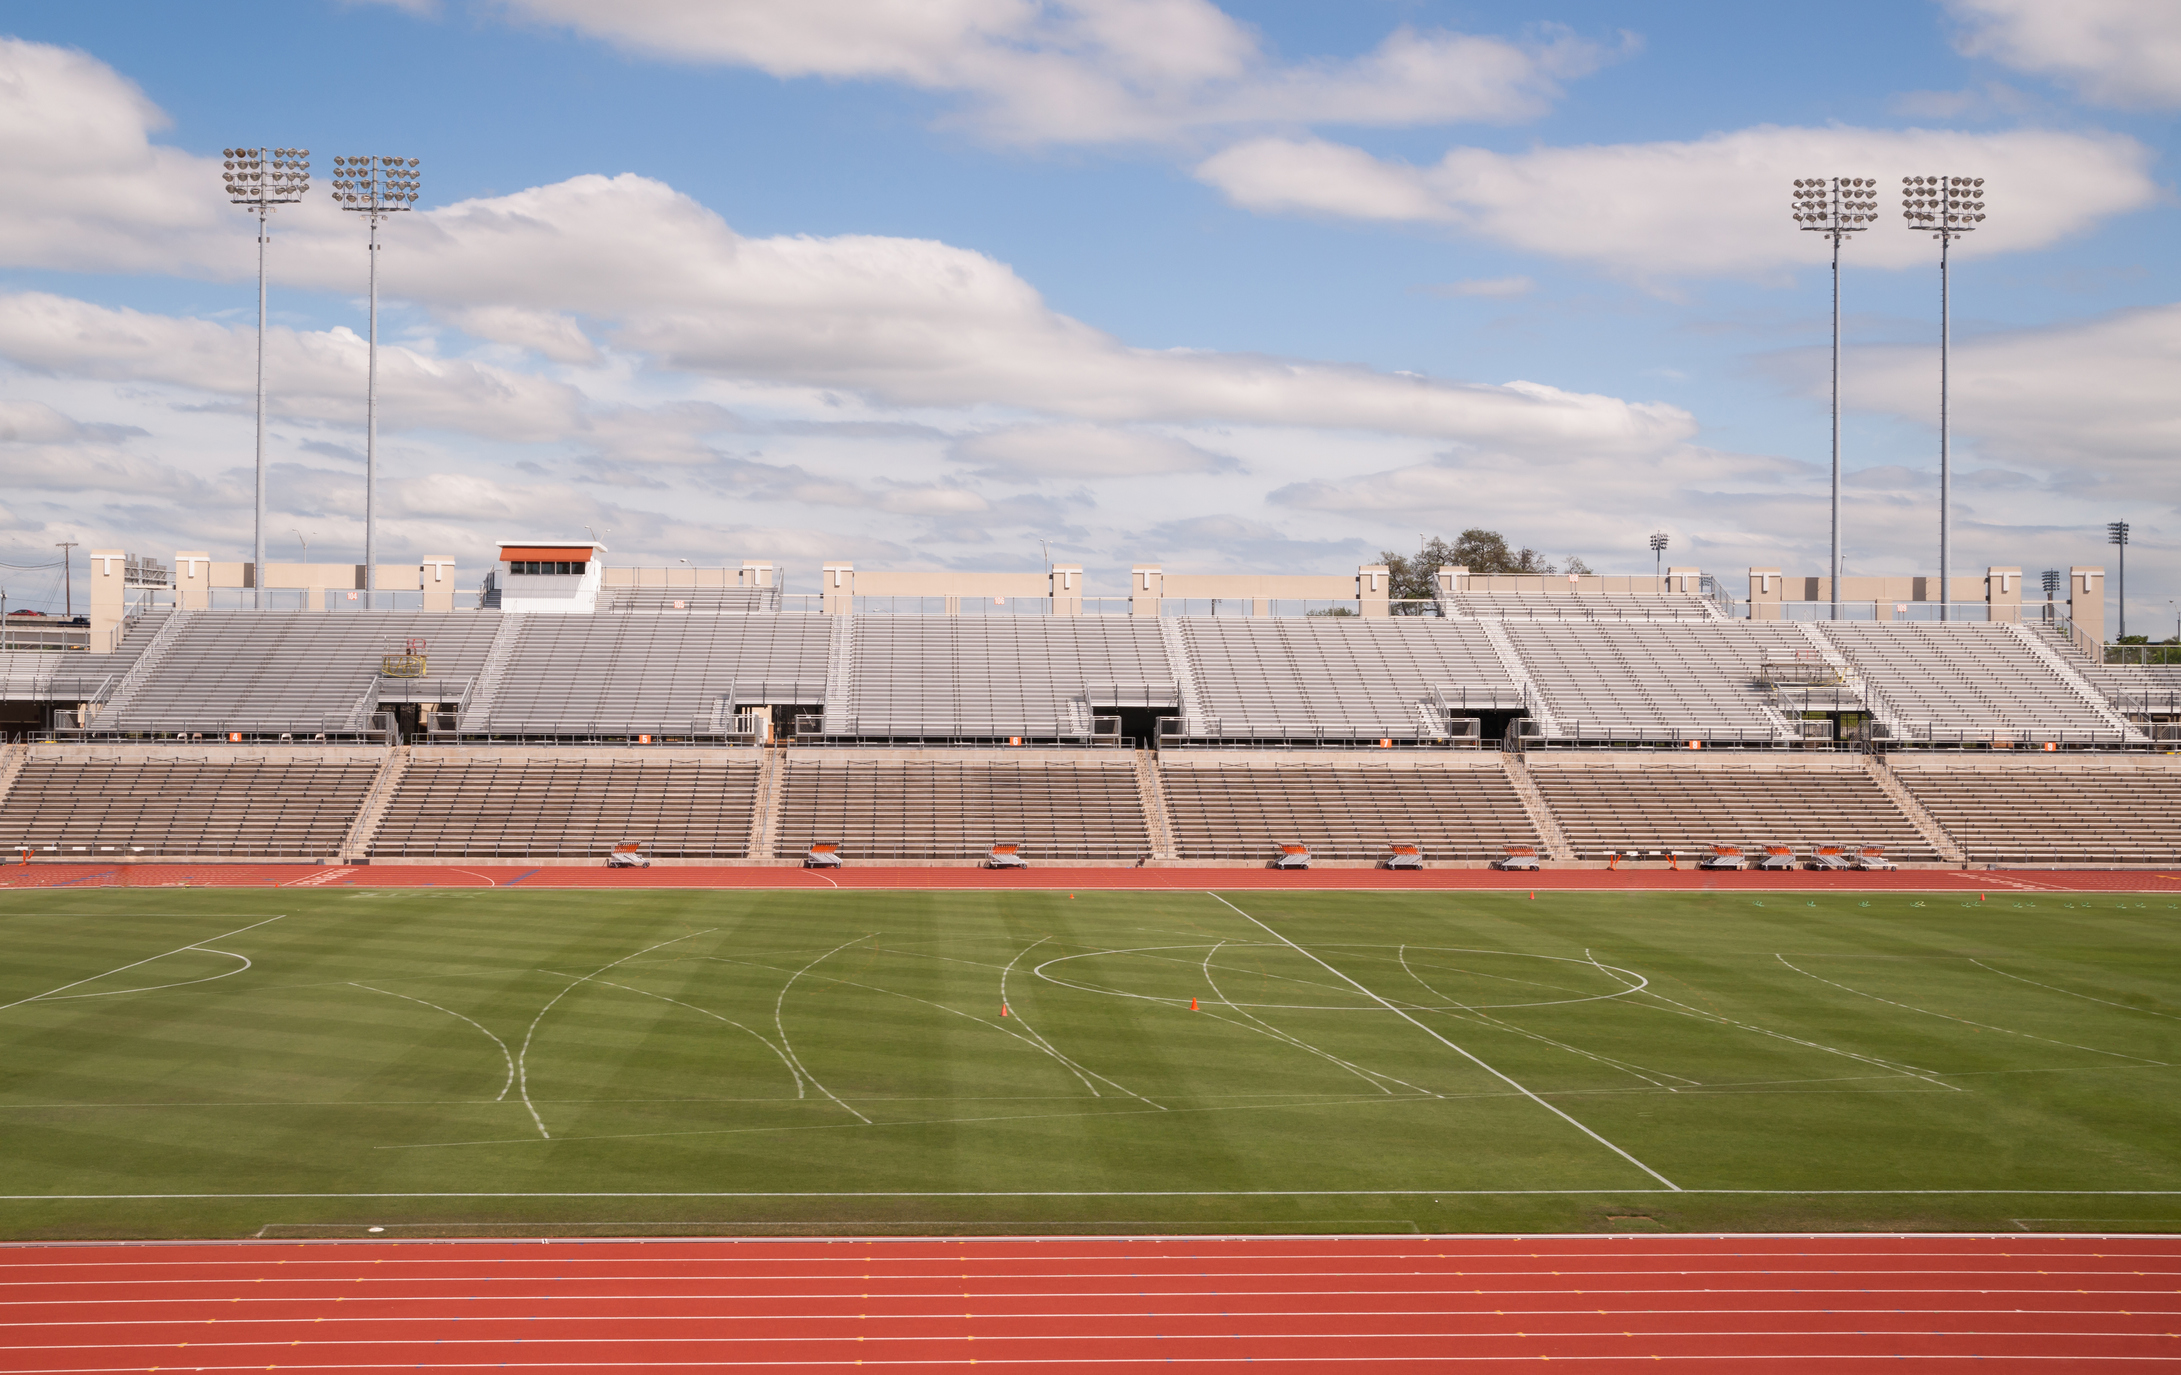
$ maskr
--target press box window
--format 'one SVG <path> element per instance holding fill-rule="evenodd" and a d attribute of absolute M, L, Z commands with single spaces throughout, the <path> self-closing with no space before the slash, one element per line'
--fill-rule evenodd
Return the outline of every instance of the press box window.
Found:
<path fill-rule="evenodd" d="M 509 572 L 514 575 L 525 575 L 584 574 L 587 564 L 582 561 L 527 561 L 517 560 L 509 562 Z"/>

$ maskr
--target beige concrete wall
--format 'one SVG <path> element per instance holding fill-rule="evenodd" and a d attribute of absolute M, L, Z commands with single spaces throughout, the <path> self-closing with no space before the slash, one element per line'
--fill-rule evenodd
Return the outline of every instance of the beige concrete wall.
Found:
<path fill-rule="evenodd" d="M 1157 616 L 1163 599 L 1250 601 L 1253 616 L 1269 616 L 1273 601 L 1357 601 L 1362 616 L 1386 617 L 1390 604 L 1390 573 L 1385 565 L 1365 565 L 1348 575 L 1210 574 L 1167 573 L 1158 565 L 1133 565 L 1129 591 L 1131 614 Z"/>
<path fill-rule="evenodd" d="M 1437 571 L 1442 592 L 1616 595 L 1659 595 L 1686 590 L 1693 595 L 1700 590 L 1701 569 L 1674 567 L 1662 575 L 1530 574 L 1479 574 L 1458 566 L 1443 566 Z"/>
<path fill-rule="evenodd" d="M 602 586 L 606 588 L 656 588 L 721 589 L 733 587 L 770 587 L 774 585 L 774 565 L 769 561 L 745 560 L 738 566 L 703 567 L 681 564 L 659 567 L 607 567 L 602 570 Z"/>
<path fill-rule="evenodd" d="M 2093 644 L 2104 644 L 2105 571 L 2102 567 L 2076 565 L 2070 567 L 2068 581 L 2068 616 L 2078 630 L 2088 637 Z"/>

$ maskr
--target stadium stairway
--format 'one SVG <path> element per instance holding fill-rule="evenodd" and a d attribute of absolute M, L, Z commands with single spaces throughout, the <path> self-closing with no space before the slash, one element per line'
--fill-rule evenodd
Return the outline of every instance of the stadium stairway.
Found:
<path fill-rule="evenodd" d="M 1879 787 L 1888 795 L 1917 828 L 1924 839 L 1943 860 L 1955 863 L 1967 863 L 1968 856 L 1940 822 L 1902 782 L 1888 765 L 1884 755 L 1866 756 L 1865 767 Z"/>
<path fill-rule="evenodd" d="M 1504 753 L 1502 760 L 1510 782 L 1538 833 L 1549 858 L 1560 863 L 1573 863 L 1577 856 L 1565 833 L 1530 773 L 1522 756 L 1517 753 Z"/>

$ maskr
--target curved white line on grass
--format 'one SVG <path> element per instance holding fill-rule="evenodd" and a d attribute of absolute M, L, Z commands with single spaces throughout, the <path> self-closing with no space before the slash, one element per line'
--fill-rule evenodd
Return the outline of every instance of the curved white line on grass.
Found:
<path fill-rule="evenodd" d="M 411 1001 L 465 1021 L 487 1036 L 501 1051 L 506 1060 L 507 1077 L 502 1089 L 493 1101 L 504 1101 L 515 1081 L 516 1069 L 514 1057 L 502 1039 L 481 1024 L 463 1014 L 429 1001 L 351 981 L 351 986 Z"/>
<path fill-rule="evenodd" d="M 1640 1001 L 1631 1005 L 1740 1029 L 1823 1052 L 1833 1054 L 1957 1092 L 1968 1091 L 1936 1077 L 1939 1072 L 1827 1045 L 1741 1021 L 1682 1003 L 1652 989 L 1646 984 L 1645 992 L 1669 1006 L 1660 1008 Z M 1600 965 L 1586 948 L 1586 954 L 1601 971 L 1614 972 L 1619 967 Z"/>
<path fill-rule="evenodd" d="M 522 1100 L 532 1117 L 541 1137 L 552 1138 L 527 1091 L 527 1054 L 538 1026 L 549 1011 L 572 990 L 610 969 L 653 950 L 717 930 L 708 928 L 702 931 L 693 931 L 631 953 L 569 983 L 541 1008 L 528 1027 L 516 1059 L 518 1089 Z"/>
<path fill-rule="evenodd" d="M 182 987 L 230 977 L 248 970 L 252 965 L 248 957 L 232 952 L 214 950 L 201 946 L 191 946 L 184 949 L 216 954 L 243 961 L 241 967 L 201 978 L 158 985 L 91 993 L 41 997 L 40 1001 L 59 1001 L 114 996 Z"/>
<path fill-rule="evenodd" d="M 775 1021 L 780 1045 L 797 1072 L 804 1076 L 819 1092 L 867 1125 L 871 1125 L 871 1119 L 840 1099 L 802 1065 L 784 1029 L 784 999 L 794 983 L 818 964 L 854 944 L 874 937 L 878 932 L 843 943 L 820 955 L 792 974 L 782 986 L 776 998 Z"/>
<path fill-rule="evenodd" d="M 2145 1008 L 2139 1008 L 2128 1004 L 2068 990 L 1999 970 L 1971 957 L 1969 962 L 1998 975 L 2070 996 L 2121 1008 L 2127 1010 L 2174 1020 L 2181 1020 L 2181 1016 Z"/>
<path fill-rule="evenodd" d="M 798 1100 L 807 1097 L 802 1074 L 781 1048 L 749 1027 L 710 1010 L 662 994 L 600 979 L 601 985 L 635 993 L 677 1005 L 721 1021 L 756 1038 L 779 1058 L 790 1074 L 795 1086 Z"/>
<path fill-rule="evenodd" d="M 1677 1088 L 1652 1077 L 1631 1064 L 1572 1045 L 1470 1008 L 1470 1018 L 1493 1028 L 1510 1032 L 1616 1069 L 1669 1092 L 1679 1092 Z M 1406 958 L 1406 947 L 1400 948 L 1400 962 L 1404 970 L 1421 986 L 1436 996 L 1458 1002 L 1416 974 Z M 1688 1085 L 1698 1085 L 1700 1081 L 1662 1071 L 1655 1071 Z M 1621 996 L 1637 990 L 1624 989 Z"/>
<path fill-rule="evenodd" d="M 1672 1191 L 1679 1192 L 1679 1186 L 1657 1171 L 1566 1112 L 1392 1003 L 1215 892 L 1208 895 L 1293 950 L 1316 963 L 1402 1019 L 1520 1093 Z"/>
<path fill-rule="evenodd" d="M 1776 952 L 1774 957 L 1788 968 L 1806 977 L 1861 997 L 1921 1014 L 1928 1015 L 2010 1035 L 2113 1057 L 2132 1060 L 2145 1065 L 2162 1065 L 2166 1063 L 2149 1059 L 2056 1040 L 1898 1002 L 1875 995 L 1810 973 L 1794 965 Z"/>
<path fill-rule="evenodd" d="M 1041 1048 L 1069 1069 L 1093 1097 L 1103 1097 L 1083 1069 L 1062 1055 L 1032 1027 L 1024 1015 L 1011 1011 L 1006 980 L 1023 955 L 1051 938 L 1040 938 L 1016 953 L 999 972 L 999 992 L 1003 1013 L 1019 1025 L 1021 1033 L 1031 1039 Z"/>
<path fill-rule="evenodd" d="M 1074 990 L 1173 1004 L 1186 1000 L 1072 981 L 1046 973 L 1052 966 L 1069 961 L 1114 955 L 1161 957 L 1165 951 L 1197 951 L 1206 948 L 1200 943 L 1094 950 L 1056 957 L 1033 968 L 1032 973 L 1048 981 Z M 1620 998 L 1648 983 L 1639 975 L 1630 974 L 1638 984 L 1611 992 L 1574 998 L 1509 1004 L 1451 1004 L 1447 1007 L 1409 1004 L 1419 1009 L 1432 1011 L 1493 1009 L 1508 1010 L 1556 1006 Z M 1380 1009 L 1367 1003 L 1317 1004 L 1282 1004 L 1255 1002 L 1229 1005 L 1270 1010 L 1289 1010 L 1373 1012 Z M 1572 958 L 1468 947 L 1420 947 L 1416 949 L 1494 955 L 1583 965 L 1591 962 Z M 1336 985 L 1268 972 L 1264 977 L 1314 988 L 1337 989 Z M 1340 943 L 1327 947 L 1336 950 L 1376 951 L 1394 947 L 1370 944 Z M 1278 947 L 1276 942 L 1220 942 L 1237 948 Z M 1504 976 L 1478 974 L 1482 977 L 1529 983 Z M 1163 957 L 1173 964 L 1185 962 L 1171 957 Z"/>
<path fill-rule="evenodd" d="M 1214 944 L 1207 953 L 1201 965 L 1202 976 L 1218 1002 L 1255 1025 L 1243 1026 L 1224 1017 L 1220 1019 L 1318 1056 L 1357 1076 L 1384 1094 L 1394 1096 L 1381 1080 L 1397 1084 L 1419 1095 L 1435 1098 L 1444 1096 L 1391 1076 L 1379 1075 L 1272 1025 L 1226 997 L 1211 972 L 1211 962 L 1219 950 L 1231 943 L 1223 941 Z M 1251 948 L 1280 948 L 1267 943 L 1250 943 Z"/>
<path fill-rule="evenodd" d="M 0 1006 L 0 1012 L 29 1003 L 44 1000 L 58 1000 L 56 996 L 72 988 L 176 954 L 199 947 L 200 942 L 193 942 L 182 947 L 157 954 L 62 985 L 50 990 Z M 286 913 L 208 938 L 223 939 L 285 918 Z"/>

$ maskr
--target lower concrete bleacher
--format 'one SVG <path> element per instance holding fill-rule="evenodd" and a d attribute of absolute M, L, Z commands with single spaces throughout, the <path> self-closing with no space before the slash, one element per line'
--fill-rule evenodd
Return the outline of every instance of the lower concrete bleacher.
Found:
<path fill-rule="evenodd" d="M 1804 853 L 1821 844 L 1880 846 L 1896 861 L 1934 861 L 1939 857 L 1912 821 L 1873 778 L 1858 755 L 1846 754 L 1783 755 L 1770 752 L 1530 752 L 1524 756 L 1527 769 L 1579 860 L 1597 860 L 1609 852 L 1673 850 L 1691 855 L 1717 843 L 1740 845 L 1754 859 L 1765 844 L 1793 845 Z"/>
<path fill-rule="evenodd" d="M 2181 761 L 2169 756 L 2006 755 L 1984 752 L 1899 753 L 1888 757 L 1893 773 L 1975 863 L 2030 864 L 2181 864 Z"/>
<path fill-rule="evenodd" d="M 1418 842 L 1426 862 L 1498 858 L 1509 845 L 1537 845 L 1540 840 L 1496 753 L 1409 755 L 1312 751 L 1307 753 L 1215 754 L 1201 758 L 1169 753 L 1161 758 L 1159 773 L 1179 859 L 1267 859 L 1280 842 L 1302 841 L 1317 859 L 1378 860 L 1394 841 Z"/>
<path fill-rule="evenodd" d="M 1015 842 L 1030 862 L 1070 859 L 1137 859 L 1150 854 L 1150 842 L 1132 754 L 1115 750 L 844 749 L 788 751 L 776 835 L 778 856 L 801 855 L 813 841 L 836 841 L 847 860 L 982 858 L 994 842 Z"/>
<path fill-rule="evenodd" d="M 426 749 L 415 750 L 369 848 L 373 863 L 428 857 L 597 857 L 622 842 L 643 842 L 655 857 L 732 859 L 746 857 L 760 769 L 754 750 L 641 750 L 568 748 L 550 750 Z"/>
<path fill-rule="evenodd" d="M 304 749 L 179 750 L 172 748 L 28 746 L 29 756 L 0 806 L 0 839 L 12 852 L 23 845 L 50 858 L 84 861 L 156 855 L 183 857 L 253 857 L 319 860 L 335 858 L 385 759 L 384 750 Z"/>

